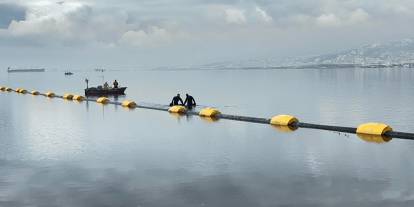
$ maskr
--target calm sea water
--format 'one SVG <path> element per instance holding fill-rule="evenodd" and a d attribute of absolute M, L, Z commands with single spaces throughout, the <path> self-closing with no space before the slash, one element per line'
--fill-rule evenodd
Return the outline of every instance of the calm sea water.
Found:
<path fill-rule="evenodd" d="M 0 92 L 0 206 L 144 206 L 351 206 L 414 206 L 414 161 L 414 141 L 394 139 L 382 144 L 368 142 L 354 135 L 306 129 L 301 129 L 288 133 L 266 125 L 221 120 L 214 122 L 191 116 L 177 117 L 164 112 L 141 109 L 129 110 L 113 105 L 104 106 L 89 102 L 78 103 L 36 96 Z M 109 71 L 104 73 L 75 71 L 73 76 L 65 77 L 62 72 L 0 74 L 0 85 L 45 91 L 51 90 L 59 94 L 69 92 L 81 94 L 85 86 L 84 79 L 89 77 L 90 85 L 102 84 L 103 80 L 111 81 L 116 78 L 122 85 L 128 86 L 127 95 L 118 99 L 131 99 L 137 101 L 168 104 L 175 93 L 191 93 L 200 105 L 217 107 L 225 113 L 263 117 L 270 117 L 279 114 L 291 114 L 306 122 L 357 127 L 361 123 L 373 121 L 385 122 L 398 131 L 414 132 L 414 71 L 406 69 L 327 69 L 319 70 L 173 71 Z"/>

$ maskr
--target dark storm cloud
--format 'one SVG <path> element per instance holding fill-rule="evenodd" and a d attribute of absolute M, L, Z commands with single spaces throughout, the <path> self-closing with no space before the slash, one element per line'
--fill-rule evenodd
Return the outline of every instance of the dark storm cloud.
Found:
<path fill-rule="evenodd" d="M 8 4 L 0 3 L 0 28 L 7 28 L 11 21 L 14 20 L 18 20 L 16 21 L 23 20 L 24 20 L 25 16 L 25 12 L 26 10 L 24 7 L 12 4 Z"/>

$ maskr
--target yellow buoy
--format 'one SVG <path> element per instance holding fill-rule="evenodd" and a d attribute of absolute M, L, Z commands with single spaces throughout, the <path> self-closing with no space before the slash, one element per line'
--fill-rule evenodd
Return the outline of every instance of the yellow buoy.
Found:
<path fill-rule="evenodd" d="M 97 99 L 97 103 L 106 104 L 109 102 L 109 99 L 105 97 L 101 97 Z"/>
<path fill-rule="evenodd" d="M 41 93 L 38 91 L 32 91 L 31 94 L 34 95 L 39 95 Z"/>
<path fill-rule="evenodd" d="M 15 92 L 20 93 L 21 88 L 17 88 L 16 87 Z"/>
<path fill-rule="evenodd" d="M 12 88 L 7 87 L 5 90 L 9 92 L 12 91 Z"/>
<path fill-rule="evenodd" d="M 122 106 L 124 107 L 133 108 L 137 107 L 137 105 L 134 101 L 126 100 L 122 102 Z"/>
<path fill-rule="evenodd" d="M 19 89 L 19 91 L 17 92 L 24 94 L 28 93 L 27 92 L 27 90 L 23 89 Z"/>
<path fill-rule="evenodd" d="M 295 123 L 299 122 L 299 121 L 296 117 L 289 115 L 278 115 L 273 117 L 272 116 L 270 123 L 271 125 L 284 126 L 289 126 Z"/>
<path fill-rule="evenodd" d="M 176 105 L 171 107 L 167 110 L 171 113 L 186 113 L 187 111 L 187 110 L 184 106 Z"/>
<path fill-rule="evenodd" d="M 73 99 L 71 100 L 82 101 L 86 98 L 80 95 L 74 95 L 72 98 Z"/>
<path fill-rule="evenodd" d="M 206 117 L 215 117 L 220 114 L 222 113 L 218 110 L 217 109 L 208 107 L 209 108 L 205 108 L 203 109 L 199 112 L 199 116 Z"/>
<path fill-rule="evenodd" d="M 0 88 L 1 91 L 5 91 L 6 87 L 2 86 Z"/>
<path fill-rule="evenodd" d="M 46 95 L 47 97 L 51 98 L 55 97 L 55 93 L 51 92 L 47 92 Z"/>
<path fill-rule="evenodd" d="M 383 135 L 387 132 L 392 130 L 393 129 L 389 126 L 385 124 L 381 123 L 367 123 L 359 125 L 356 132 L 359 134 L 379 135 Z"/>
<path fill-rule="evenodd" d="M 73 96 L 72 94 L 64 94 L 63 98 L 68 100 L 72 100 Z"/>

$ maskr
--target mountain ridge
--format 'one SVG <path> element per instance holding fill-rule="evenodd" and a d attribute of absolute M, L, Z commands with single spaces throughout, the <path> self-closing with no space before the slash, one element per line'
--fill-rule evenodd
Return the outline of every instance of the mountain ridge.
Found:
<path fill-rule="evenodd" d="M 265 68 L 295 68 L 310 67 L 323 68 L 328 66 L 333 67 L 410 67 L 414 67 L 414 39 L 408 38 L 401 40 L 363 45 L 357 48 L 349 49 L 336 52 L 319 55 L 302 57 L 294 57 L 283 59 L 270 58 L 262 59 L 254 59 L 239 61 L 225 61 L 207 64 L 201 66 L 202 68 L 211 69 L 215 69 L 250 68 L 254 69 Z"/>

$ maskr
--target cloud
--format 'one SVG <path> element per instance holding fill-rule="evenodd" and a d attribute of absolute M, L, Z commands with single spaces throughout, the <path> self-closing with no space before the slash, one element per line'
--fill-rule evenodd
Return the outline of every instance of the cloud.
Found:
<path fill-rule="evenodd" d="M 8 27 L 8 31 L 12 36 L 52 36 L 54 40 L 56 38 L 64 40 L 75 38 L 81 39 L 87 35 L 87 31 L 79 31 L 87 28 L 87 27 L 91 22 L 90 18 L 91 18 L 92 9 L 86 5 L 75 3 L 66 3 L 63 5 L 54 4 L 50 3 L 50 4 L 42 2 L 32 6 L 27 10 L 25 19 L 19 21 L 13 20 Z"/>
<path fill-rule="evenodd" d="M 10 23 L 14 20 L 16 21 L 23 20 L 25 17 L 25 13 L 26 9 L 24 7 L 14 4 L 10 4 L 0 3 L 0 28 L 7 28 Z"/>
<path fill-rule="evenodd" d="M 10 36 L 7 38 L 22 39 L 31 39 L 38 44 L 58 44 L 68 46 L 90 44 L 101 44 L 111 46 L 121 43 L 128 43 L 133 46 L 154 45 L 168 42 L 172 37 L 167 30 L 174 24 L 167 24 L 157 20 L 146 20 L 138 21 L 133 18 L 134 16 L 118 9 L 100 9 L 88 4 L 77 2 L 52 3 L 48 2 L 39 2 L 31 4 L 27 11 L 24 19 L 16 20 L 12 20 L 6 29 L 1 31 L 1 36 Z"/>
<path fill-rule="evenodd" d="M 102 0 L 66 1 L 62 3 L 55 1 L 41 0 L 43 1 L 29 0 L 27 1 L 19 1 L 19 6 L 15 5 L 8 16 L 0 19 L 0 26 L 7 27 L 6 31 L 1 32 L 17 37 L 37 39 L 48 39 L 55 42 L 78 42 L 92 41 L 107 44 L 111 44 L 139 39 L 133 45 L 143 45 L 142 40 L 154 35 L 160 36 L 150 28 L 159 28 L 166 31 L 170 30 L 169 25 L 179 25 L 181 32 L 197 36 L 197 30 L 207 30 L 211 33 L 222 33 L 223 23 L 235 25 L 241 25 L 245 28 L 254 30 L 260 22 L 266 23 L 262 27 L 281 29 L 288 27 L 300 29 L 304 27 L 309 28 L 317 26 L 322 27 L 337 27 L 345 25 L 349 26 L 374 21 L 380 21 L 378 16 L 388 10 L 414 16 L 408 12 L 413 10 L 414 4 L 399 0 L 394 4 L 388 3 L 384 0 L 379 0 L 375 3 L 371 0 L 362 2 L 356 1 L 334 1 L 316 0 L 312 2 L 300 0 L 296 1 L 281 0 L 277 2 L 266 0 L 247 2 L 232 0 L 217 0 L 211 1 L 199 0 L 193 1 L 179 0 L 172 4 L 165 0 L 155 0 L 151 1 L 145 0 L 138 2 L 130 0 L 119 2 L 115 5 L 113 0 Z M 160 40 L 165 38 L 150 38 L 152 42 L 156 39 Z M 208 15 L 203 15 L 203 11 L 207 11 Z M 0 12 L 0 17 L 7 16 Z M 5 4 L 9 6 L 2 8 L 11 8 L 10 4 Z"/>
<path fill-rule="evenodd" d="M 350 26 L 360 24 L 366 22 L 369 18 L 369 14 L 364 10 L 360 8 L 351 11 L 343 13 L 342 14 L 341 16 L 337 16 L 336 14 L 331 13 L 327 14 L 323 14 L 316 18 L 316 24 L 320 26 L 329 27 L 346 26 Z"/>
<path fill-rule="evenodd" d="M 123 44 L 131 46 L 155 46 L 160 44 L 167 43 L 173 38 L 173 35 L 169 33 L 166 29 L 153 26 L 146 31 L 142 30 L 133 30 L 125 32 L 122 36 L 119 41 L 122 45 Z"/>
<path fill-rule="evenodd" d="M 232 8 L 227 8 L 229 9 L 225 9 L 225 19 L 227 23 L 236 24 L 242 24 L 246 23 L 246 20 L 245 11 L 243 10 Z"/>
<path fill-rule="evenodd" d="M 208 8 L 207 12 L 208 12 L 207 16 L 213 20 L 213 24 L 210 26 L 215 26 L 214 24 L 221 25 L 216 23 L 223 21 L 228 24 L 239 25 L 246 25 L 244 26 L 254 25 L 258 23 L 269 23 L 273 21 L 273 18 L 262 8 L 258 6 L 240 6 L 236 7 L 227 5 L 212 5 L 207 7 Z"/>
<path fill-rule="evenodd" d="M 332 14 L 323 14 L 316 18 L 316 23 L 321 26 L 339 26 L 340 24 L 340 20 L 336 15 L 331 13 Z"/>
<path fill-rule="evenodd" d="M 369 14 L 363 9 L 359 8 L 350 13 L 349 20 L 348 18 L 349 23 L 353 24 L 358 23 L 364 22 L 368 20 L 369 16 Z"/>
<path fill-rule="evenodd" d="M 261 8 L 256 6 L 255 11 L 257 15 L 259 18 L 260 19 L 264 22 L 270 22 L 274 19 L 272 17 L 268 15 L 266 11 L 265 11 Z"/>
<path fill-rule="evenodd" d="M 317 49 L 324 50 L 339 50 L 345 47 L 394 39 L 412 37 L 414 28 L 409 26 L 414 19 L 414 1 L 402 0 L 366 0 L 362 1 L 350 0 L 279 0 L 254 0 L 250 1 L 230 0 L 150 0 L 69 0 L 59 4 L 57 0 L 0 0 L 0 33 L 0 48 L 18 48 L 25 47 L 38 48 L 43 47 L 46 53 L 52 47 L 63 47 L 75 50 L 80 47 L 94 50 L 93 46 L 99 45 L 121 51 L 127 49 L 163 48 L 162 52 L 169 50 L 183 56 L 183 61 L 188 61 L 188 56 L 194 55 L 194 48 L 203 48 L 204 56 L 198 59 L 231 55 L 238 56 L 261 55 L 245 48 L 260 48 L 260 53 L 269 55 L 305 53 L 304 51 L 313 51 L 315 42 L 324 43 Z M 338 44 L 337 37 L 341 36 L 342 41 Z M 394 28 L 384 32 L 384 28 Z M 287 47 L 289 51 L 280 51 Z M 376 32 L 375 38 L 371 37 Z"/>

